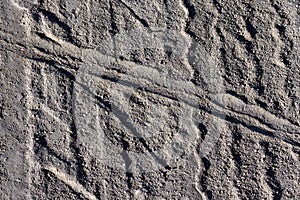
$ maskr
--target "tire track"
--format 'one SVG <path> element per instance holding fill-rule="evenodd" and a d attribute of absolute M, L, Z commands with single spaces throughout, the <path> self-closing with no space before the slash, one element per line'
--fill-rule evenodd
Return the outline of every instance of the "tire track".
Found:
<path fill-rule="evenodd" d="M 285 142 L 293 145 L 300 146 L 300 144 L 294 134 L 298 132 L 298 127 L 290 124 L 286 121 L 275 116 L 265 111 L 261 108 L 254 105 L 249 105 L 245 104 L 240 100 L 230 95 L 226 95 L 218 99 L 222 99 L 226 102 L 219 105 L 212 102 L 206 102 L 200 103 L 197 98 L 191 97 L 187 99 L 179 99 L 195 109 L 199 109 L 206 112 L 208 112 L 218 118 L 218 114 L 209 112 L 211 108 L 217 112 L 221 115 L 226 114 L 227 116 L 225 120 L 232 123 L 242 125 L 250 130 L 271 138 L 278 138 Z M 228 108 L 223 108 L 222 104 L 223 105 L 228 105 Z M 204 107 L 201 105 L 206 105 L 208 103 L 209 107 Z M 136 85 L 140 82 L 137 80 Z M 234 109 L 232 111 L 227 109 Z M 134 78 L 130 80 L 132 82 Z M 290 133 L 287 136 L 286 133 Z M 200 92 L 197 93 L 199 96 Z M 165 95 L 162 96 L 166 97 Z"/>
<path fill-rule="evenodd" d="M 228 83 L 233 84 L 232 80 L 228 77 L 232 77 L 232 70 L 228 58 L 232 57 L 230 50 L 233 50 L 234 47 L 230 46 L 231 44 L 228 43 L 229 38 L 234 37 L 238 42 L 237 46 L 241 47 L 240 43 L 244 47 L 240 49 L 246 49 L 247 54 L 245 54 L 246 60 L 251 62 L 255 69 L 255 81 L 257 85 L 253 87 L 258 93 L 259 96 L 263 94 L 264 88 L 262 84 L 263 69 L 261 65 L 260 60 L 256 54 L 254 50 L 254 42 L 257 31 L 255 27 L 250 23 L 250 19 L 254 14 L 254 9 L 249 3 L 248 8 L 251 12 L 247 12 L 247 18 L 243 16 L 243 22 L 239 22 L 245 24 L 245 28 L 236 22 L 232 22 L 237 28 L 246 31 L 243 35 L 238 32 L 233 32 L 225 29 L 227 28 L 219 25 L 223 21 L 222 17 L 228 17 L 228 10 L 225 11 L 219 1 L 213 0 L 213 4 L 218 13 L 218 18 L 219 23 L 216 25 L 214 30 L 216 34 L 220 39 L 221 44 L 221 48 L 219 49 L 221 60 L 225 69 L 225 74 L 224 78 Z M 239 60 L 245 64 L 243 65 L 249 65 L 243 60 Z M 247 74 L 242 74 L 243 76 L 247 76 Z M 250 38 L 245 36 L 250 35 Z M 237 15 L 241 15 L 239 12 Z M 228 32 L 230 35 L 227 36 Z"/>
<path fill-rule="evenodd" d="M 242 117 L 242 119 L 247 121 L 246 117 L 247 118 L 251 117 L 250 118 L 252 122 L 248 121 L 246 124 L 241 122 L 241 120 L 236 121 L 249 127 L 253 126 L 253 130 L 255 129 L 259 130 L 258 125 L 263 128 L 261 133 L 266 133 L 271 136 L 279 134 L 274 132 L 287 132 L 290 133 L 288 137 L 284 134 L 280 133 L 280 137 L 285 138 L 289 140 L 291 139 L 295 141 L 296 140 L 291 138 L 293 138 L 295 133 L 299 133 L 298 126 L 291 124 L 286 120 L 279 118 L 260 107 L 254 105 L 250 105 L 246 104 L 239 99 L 228 94 L 227 94 L 217 99 L 223 99 L 224 102 L 220 103 L 212 101 L 211 104 L 216 106 L 215 109 L 220 111 L 225 112 L 232 117 L 237 116 Z M 199 91 L 186 91 L 186 93 L 199 96 L 195 98 L 191 96 L 187 99 L 180 99 L 180 100 L 197 109 L 201 109 L 198 104 L 199 100 L 196 99 L 201 97 L 202 92 L 199 88 Z M 124 80 L 125 82 L 128 80 L 134 84 L 139 84 L 141 77 L 138 79 L 132 75 L 126 74 L 127 79 L 120 78 L 119 80 Z M 150 89 L 147 85 L 149 91 L 160 91 L 157 89 Z M 250 125 L 246 125 L 251 122 L 254 126 Z M 222 105 L 227 105 L 224 109 Z M 208 111 L 208 108 L 203 108 L 203 109 Z M 180 90 L 179 87 L 176 91 Z M 128 62 L 127 66 L 130 65 Z M 175 87 L 176 83 L 173 84 Z M 204 106 L 205 104 L 200 103 Z M 154 72 L 152 70 L 152 75 Z M 231 118 L 226 118 L 229 120 Z M 234 119 L 230 121 L 235 121 Z M 168 97 L 166 96 L 162 94 L 163 96 Z M 161 95 L 160 93 L 157 94 Z M 205 96 L 202 97 L 206 98 Z M 124 82 L 120 81 L 118 82 Z"/>
<path fill-rule="evenodd" d="M 233 169 L 235 176 L 235 178 L 241 177 L 242 173 L 242 168 L 241 170 L 242 162 L 240 151 L 239 148 L 240 148 L 240 144 L 242 137 L 241 135 L 236 128 L 234 128 L 231 133 L 232 137 L 231 147 L 230 148 L 233 161 Z M 237 193 L 240 200 L 241 198 L 241 191 L 240 187 L 237 183 L 237 180 L 233 180 L 233 184 L 235 188 L 236 188 L 238 192 Z"/>
<path fill-rule="evenodd" d="M 267 193 L 268 187 L 266 191 L 262 190 L 264 187 L 263 183 L 260 181 L 263 174 L 261 172 L 263 168 L 261 162 L 259 152 L 260 145 L 259 144 L 258 138 L 246 129 L 242 127 L 235 125 L 229 124 L 230 133 L 231 141 L 227 146 L 228 150 L 227 153 L 231 152 L 231 156 L 229 156 L 225 152 L 224 156 L 227 156 L 229 161 L 230 171 L 226 171 L 226 174 L 231 174 L 230 179 L 233 185 L 231 191 L 235 195 L 236 199 L 269 199 Z M 233 191 L 236 190 L 236 192 Z"/>
<path fill-rule="evenodd" d="M 288 88 L 293 88 L 293 74 L 294 72 L 291 57 L 292 59 L 292 55 L 295 55 L 297 50 L 296 43 L 292 38 L 290 29 L 293 28 L 293 21 L 292 12 L 288 12 L 285 7 L 285 5 L 280 5 L 281 3 L 274 0 L 270 0 L 271 5 L 274 11 L 278 18 L 274 21 L 273 26 L 274 31 L 272 35 L 277 42 L 278 48 L 275 52 L 276 57 L 274 63 L 278 66 L 285 70 L 284 76 L 285 74 L 285 80 L 282 84 L 282 88 L 283 86 L 282 92 L 288 97 L 285 101 L 290 101 L 289 104 L 291 105 L 293 100 L 293 96 Z M 294 121 L 288 118 L 286 112 L 284 109 L 283 111 L 284 115 L 280 113 L 281 116 L 288 120 L 295 125 L 297 125 L 297 121 Z M 288 4 L 286 7 L 288 8 L 292 6 Z M 283 110 L 279 106 L 277 109 Z M 294 15 L 298 15 L 295 12 Z"/>
<path fill-rule="evenodd" d="M 32 99 L 30 103 L 35 105 L 34 107 L 31 105 L 30 110 L 31 115 L 30 116 L 30 121 L 31 131 L 36 133 L 32 135 L 33 143 L 33 147 L 34 155 L 39 156 L 37 155 L 43 156 L 40 151 L 43 148 L 45 148 L 48 154 L 56 158 L 64 163 L 68 166 L 71 166 L 71 163 L 68 158 L 55 151 L 49 147 L 46 137 L 45 133 L 46 129 L 44 119 L 51 117 L 62 125 L 67 126 L 61 122 L 60 118 L 56 117 L 54 113 L 44 104 L 47 95 L 45 87 L 46 87 L 45 83 L 47 82 L 45 73 L 44 68 L 46 66 L 36 66 L 35 67 L 36 63 L 30 62 L 31 68 L 28 73 L 30 73 L 31 80 L 28 89 L 31 93 L 31 97 Z M 50 117 L 46 117 L 46 113 Z M 39 163 L 42 164 L 44 163 Z"/>
<path fill-rule="evenodd" d="M 242 37 L 237 37 L 238 40 L 246 45 L 246 49 L 248 53 L 248 57 L 252 60 L 256 71 L 255 73 L 257 86 L 253 88 L 257 90 L 259 96 L 263 95 L 265 89 L 262 83 L 262 79 L 264 74 L 264 70 L 260 60 L 258 56 L 256 55 L 255 50 L 254 42 L 247 40 L 245 37 L 241 36 Z M 255 37 L 258 31 L 256 29 L 250 21 L 249 17 L 247 16 L 249 18 L 245 20 L 246 28 L 246 29 L 251 36 L 252 41 L 253 40 L 255 40 Z M 250 16 L 253 17 L 254 17 L 254 13 L 255 7 L 252 6 L 250 2 L 249 6 L 250 10 Z"/>
<path fill-rule="evenodd" d="M 213 198 L 213 194 L 211 190 L 208 189 L 208 182 L 207 177 L 209 174 L 209 170 L 211 166 L 211 164 L 209 160 L 207 158 L 203 157 L 202 159 L 201 157 L 202 165 L 204 168 L 200 177 L 200 183 L 202 190 L 202 191 L 205 195 L 205 198 L 209 200 L 211 200 Z"/>
<path fill-rule="evenodd" d="M 198 166 L 195 173 L 195 187 L 196 191 L 200 194 L 202 200 L 207 200 L 212 198 L 212 191 L 208 190 L 207 186 L 208 184 L 207 176 L 210 175 L 208 171 L 211 166 L 211 164 L 209 160 L 205 157 L 201 157 L 201 144 L 199 144 L 205 141 L 206 134 L 207 135 L 208 135 L 208 131 L 206 127 L 203 123 L 199 123 L 198 128 L 200 133 L 197 139 L 198 140 L 195 152 L 194 151 L 196 161 Z"/>
<path fill-rule="evenodd" d="M 85 185 L 85 184 L 87 180 L 86 180 L 88 176 L 86 171 L 85 168 L 86 163 L 85 162 L 85 158 L 81 151 L 81 149 L 79 146 L 77 128 L 75 122 L 73 111 L 74 107 L 73 104 L 74 100 L 74 96 L 72 95 L 70 101 L 71 102 L 66 103 L 72 105 L 70 113 L 72 114 L 72 119 L 70 125 L 69 125 L 71 132 L 69 136 L 70 136 L 70 145 L 71 151 L 74 156 L 76 160 L 76 178 L 79 183 L 83 185 Z M 70 96 L 72 93 L 73 94 L 75 78 L 76 77 L 72 74 L 67 73 L 66 76 L 70 79 L 71 83 L 70 88 Z"/>
<path fill-rule="evenodd" d="M 274 168 L 273 164 L 277 162 L 277 160 L 278 156 L 271 151 L 270 150 L 270 145 L 268 142 L 264 142 L 264 141 L 259 144 L 262 146 L 266 159 L 266 175 L 266 183 L 268 184 L 272 191 L 273 199 L 275 200 L 279 200 L 282 198 L 283 194 L 283 189 L 280 182 L 278 180 L 276 176 L 276 172 L 274 169 Z"/>

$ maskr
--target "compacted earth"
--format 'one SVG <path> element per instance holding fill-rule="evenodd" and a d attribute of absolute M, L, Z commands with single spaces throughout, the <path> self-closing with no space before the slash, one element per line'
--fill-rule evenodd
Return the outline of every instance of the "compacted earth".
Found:
<path fill-rule="evenodd" d="M 0 0 L 0 199 L 83 199 L 92 200 L 97 199 L 202 200 L 237 199 L 296 200 L 300 199 L 300 40 L 300 2 L 295 0 L 88 0 Z"/>

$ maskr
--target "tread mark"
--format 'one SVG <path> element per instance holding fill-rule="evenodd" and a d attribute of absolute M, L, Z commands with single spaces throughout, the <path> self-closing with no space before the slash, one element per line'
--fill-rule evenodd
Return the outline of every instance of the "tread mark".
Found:
<path fill-rule="evenodd" d="M 270 151 L 270 144 L 267 142 L 264 141 L 259 144 L 263 147 L 264 151 L 265 154 L 267 158 L 266 163 L 267 161 L 266 178 L 266 182 L 272 190 L 273 198 L 275 200 L 280 200 L 282 197 L 283 193 L 283 189 L 280 183 L 277 179 L 276 177 L 276 173 L 273 168 L 271 163 L 274 163 L 278 157 L 277 155 Z"/>

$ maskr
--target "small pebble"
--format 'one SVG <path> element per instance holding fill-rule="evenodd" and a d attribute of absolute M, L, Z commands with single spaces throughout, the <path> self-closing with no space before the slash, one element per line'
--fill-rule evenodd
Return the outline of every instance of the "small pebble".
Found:
<path fill-rule="evenodd" d="M 143 192 L 139 189 L 135 191 L 135 195 L 139 195 Z"/>

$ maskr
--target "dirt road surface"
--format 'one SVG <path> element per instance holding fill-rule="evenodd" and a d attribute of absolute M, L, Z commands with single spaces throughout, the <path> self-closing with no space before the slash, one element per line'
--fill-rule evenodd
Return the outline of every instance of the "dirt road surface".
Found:
<path fill-rule="evenodd" d="M 1 0 L 0 6 L 0 200 L 39 199 L 97 199 L 202 200 L 237 199 L 300 200 L 300 58 L 300 2 L 296 0 L 140 0 Z"/>

